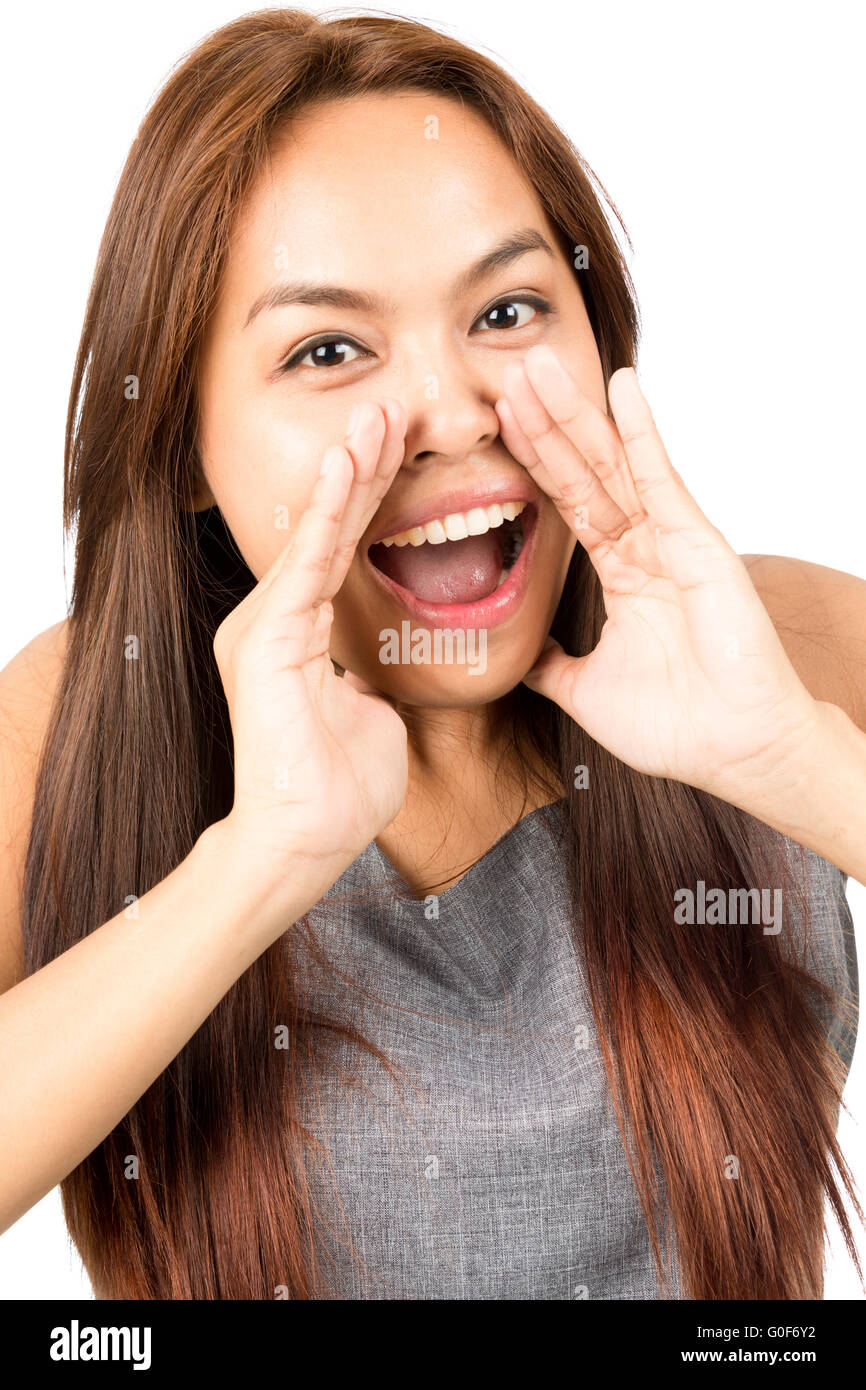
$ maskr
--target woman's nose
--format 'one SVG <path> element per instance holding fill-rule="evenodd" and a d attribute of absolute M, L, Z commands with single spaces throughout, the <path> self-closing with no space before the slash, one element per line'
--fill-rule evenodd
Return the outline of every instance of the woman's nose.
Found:
<path fill-rule="evenodd" d="M 499 420 L 493 405 L 501 393 L 498 377 L 502 375 L 468 362 L 459 352 L 420 352 L 404 363 L 398 379 L 388 384 L 388 394 L 397 394 L 406 408 L 408 419 L 405 443 L 406 461 L 432 454 L 462 459 L 473 451 L 490 444 L 499 435 Z"/>

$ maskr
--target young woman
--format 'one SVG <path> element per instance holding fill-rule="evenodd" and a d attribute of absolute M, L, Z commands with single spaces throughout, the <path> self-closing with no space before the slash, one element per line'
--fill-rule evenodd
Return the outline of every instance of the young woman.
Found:
<path fill-rule="evenodd" d="M 866 881 L 866 583 L 806 563 L 734 554 L 672 467 L 634 373 L 638 320 L 631 282 L 585 165 L 553 122 L 491 61 L 422 25 L 374 15 L 322 22 L 305 12 L 268 10 L 212 34 L 171 77 L 142 124 L 123 172 L 99 256 L 71 393 L 65 521 L 78 527 L 71 616 L 35 641 L 3 672 L 5 821 L 0 1212 L 6 1227 L 60 1181 L 70 1231 L 99 1298 L 712 1299 L 821 1298 L 825 1198 L 855 1250 L 841 1198 L 853 1186 L 834 1133 L 855 1031 L 856 975 L 844 875 Z"/>

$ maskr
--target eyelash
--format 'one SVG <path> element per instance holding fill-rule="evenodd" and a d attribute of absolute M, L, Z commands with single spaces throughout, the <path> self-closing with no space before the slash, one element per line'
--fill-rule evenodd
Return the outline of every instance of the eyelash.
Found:
<path fill-rule="evenodd" d="M 300 366 L 304 358 L 319 347 L 330 344 L 347 344 L 367 356 L 371 355 L 357 343 L 344 335 L 326 334 L 302 346 L 290 355 L 277 369 L 277 375 L 283 375 L 295 370 Z M 510 304 L 528 304 L 536 310 L 539 317 L 544 320 L 554 313 L 553 306 L 541 296 L 533 294 L 517 296 L 506 296 L 492 304 L 479 315 L 476 323 L 502 306 Z M 350 363 L 338 363 L 327 366 L 310 366 L 312 371 L 333 371 L 336 367 L 352 365 Z M 489 329 L 485 331 L 501 332 L 509 330 L 497 329 Z M 529 323 L 517 326 L 523 328 L 530 326 Z"/>

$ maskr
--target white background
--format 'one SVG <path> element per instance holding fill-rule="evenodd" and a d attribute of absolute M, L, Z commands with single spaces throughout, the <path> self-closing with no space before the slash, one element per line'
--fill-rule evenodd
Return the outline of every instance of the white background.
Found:
<path fill-rule="evenodd" d="M 645 320 L 639 374 L 671 456 L 702 506 L 740 553 L 786 553 L 864 576 L 864 371 L 863 38 L 860 4 L 736 3 L 490 3 L 486 0 L 427 0 L 422 9 L 401 11 L 444 29 L 501 61 L 565 129 L 619 206 L 636 249 L 628 255 Z M 152 0 L 144 7 L 80 0 L 74 5 L 44 2 L 4 14 L 7 59 L 0 93 L 7 207 L 0 229 L 4 303 L 3 416 L 6 440 L 0 520 L 1 666 L 35 634 L 64 616 L 72 572 L 64 578 L 61 519 L 63 431 L 73 361 L 96 253 L 117 178 L 145 109 L 175 63 L 208 32 L 243 13 L 242 5 L 205 0 Z M 90 1295 L 53 1192 L 0 1239 L 0 1297 L 45 1299 Z M 863 1044 L 859 1045 L 849 1080 L 840 1139 L 861 1187 L 865 1187 Z M 863 1298 L 853 1267 L 834 1239 L 827 1275 L 827 1298 Z M 848 885 L 863 962 L 866 889 Z"/>

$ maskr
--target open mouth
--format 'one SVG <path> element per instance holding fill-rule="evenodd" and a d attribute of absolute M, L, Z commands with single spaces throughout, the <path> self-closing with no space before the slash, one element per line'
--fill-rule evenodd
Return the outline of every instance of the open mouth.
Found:
<path fill-rule="evenodd" d="M 394 585 L 425 605 L 477 605 L 504 589 L 520 557 L 535 514 L 531 504 L 521 500 L 497 503 L 447 515 L 388 537 L 370 547 L 368 554 L 372 565 Z"/>
<path fill-rule="evenodd" d="M 404 530 L 388 535 L 370 546 L 366 553 L 373 579 L 400 607 L 429 628 L 492 628 L 508 620 L 519 608 L 527 591 L 538 520 L 537 505 L 524 496 L 510 499 L 506 495 L 495 502 L 473 504 L 465 511 L 450 511 Z"/>

